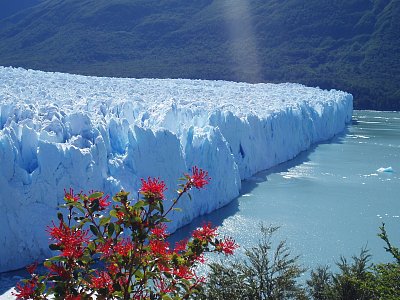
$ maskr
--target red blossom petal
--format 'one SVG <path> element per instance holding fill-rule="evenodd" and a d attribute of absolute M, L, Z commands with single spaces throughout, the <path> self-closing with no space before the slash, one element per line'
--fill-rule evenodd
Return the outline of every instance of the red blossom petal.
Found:
<path fill-rule="evenodd" d="M 164 199 L 164 193 L 166 189 L 166 187 L 164 181 L 160 181 L 159 178 L 155 178 L 151 179 L 150 176 L 147 181 L 141 178 L 142 186 L 140 189 L 140 191 L 144 196 L 148 198 L 161 200 Z"/>
<path fill-rule="evenodd" d="M 100 201 L 99 202 L 99 209 L 100 211 L 105 209 L 105 208 L 111 204 L 111 202 L 109 201 L 107 202 L 110 196 L 108 195 L 107 195 L 104 197 L 89 198 L 89 201 L 92 202 L 96 200 Z M 92 194 L 97 193 L 97 191 L 93 191 L 95 190 L 89 192 Z M 103 195 L 105 193 L 101 192 L 99 192 Z"/>
<path fill-rule="evenodd" d="M 189 269 L 191 268 L 184 266 L 180 266 L 176 268 L 175 268 L 173 272 L 173 274 L 179 277 L 187 280 L 191 280 L 194 276 L 194 274 L 192 270 Z"/>
<path fill-rule="evenodd" d="M 96 277 L 92 277 L 91 280 L 91 287 L 96 289 L 100 289 L 107 288 L 111 294 L 114 290 L 113 285 L 113 281 L 109 274 L 108 273 L 103 271 L 101 272 L 96 271 Z"/>
<path fill-rule="evenodd" d="M 156 288 L 162 293 L 169 293 L 173 292 L 175 288 L 171 285 L 169 285 L 161 278 L 157 280 L 156 279 L 155 284 Z"/>
<path fill-rule="evenodd" d="M 220 243 L 217 247 L 217 251 L 218 250 L 226 255 L 232 255 L 237 248 L 239 247 L 235 242 L 235 240 L 229 237 L 227 238 L 226 238 L 222 241 Z"/>
<path fill-rule="evenodd" d="M 12 296 L 13 295 L 18 299 L 31 299 L 33 294 L 35 293 L 36 286 L 36 282 L 32 280 L 31 280 L 22 285 L 21 283 L 17 283 L 15 289 L 16 292 L 12 292 Z"/>
<path fill-rule="evenodd" d="M 179 253 L 177 252 L 185 251 L 187 246 L 187 242 L 189 242 L 185 239 L 186 240 L 182 240 L 178 242 L 176 242 L 174 252 Z"/>
<path fill-rule="evenodd" d="M 203 224 L 203 226 L 194 230 L 192 234 L 193 238 L 198 239 L 202 241 L 209 241 L 213 238 L 216 237 L 217 232 L 217 228 L 215 226 L 213 229 L 211 222 L 210 222 Z"/>
<path fill-rule="evenodd" d="M 167 228 L 168 227 L 164 224 L 159 224 L 159 225 L 152 229 L 151 232 L 154 236 L 160 239 L 164 239 L 168 237 L 169 235 L 166 230 Z"/>
<path fill-rule="evenodd" d="M 79 194 L 74 194 L 74 190 L 71 188 L 70 188 L 68 193 L 64 188 L 64 199 L 69 202 L 77 202 L 79 199 Z"/>
<path fill-rule="evenodd" d="M 70 275 L 66 269 L 61 264 L 57 264 L 53 263 L 49 266 L 45 266 L 50 270 L 50 277 L 55 275 L 61 277 L 62 279 L 66 279 L 70 278 Z"/>
<path fill-rule="evenodd" d="M 156 255 L 160 255 L 163 256 L 169 253 L 169 243 L 165 241 L 155 240 L 153 240 L 149 243 L 151 251 Z"/>
<path fill-rule="evenodd" d="M 102 257 L 106 258 L 110 257 L 113 253 L 112 244 L 113 243 L 112 239 L 108 239 L 103 243 L 99 243 L 96 248 L 96 250 L 98 253 L 102 253 Z"/>
<path fill-rule="evenodd" d="M 134 248 L 134 246 L 130 240 L 128 239 L 123 239 L 117 243 L 114 247 L 114 251 L 120 255 L 124 257 L 127 257 Z"/>
<path fill-rule="evenodd" d="M 107 271 L 112 275 L 116 275 L 119 271 L 120 273 L 120 269 L 118 265 L 114 263 L 109 264 L 107 267 Z"/>
<path fill-rule="evenodd" d="M 195 166 L 192 169 L 192 175 L 187 175 L 185 176 L 189 179 L 189 183 L 190 187 L 194 186 L 195 188 L 200 189 L 207 185 L 211 179 L 208 175 L 208 172 L 198 168 L 199 167 Z"/>
<path fill-rule="evenodd" d="M 26 269 L 28 272 L 28 273 L 32 275 L 35 271 L 37 267 L 38 263 L 36 262 L 32 264 L 27 266 Z"/>
<path fill-rule="evenodd" d="M 66 225 L 60 220 L 60 224 L 57 228 L 53 222 L 53 227 L 48 227 L 47 230 L 51 237 L 51 239 L 55 240 L 57 246 L 61 247 L 62 251 L 62 256 L 73 258 L 78 258 L 83 255 L 83 251 L 87 243 L 89 242 L 88 231 L 83 230 L 78 228 L 72 229 Z"/>

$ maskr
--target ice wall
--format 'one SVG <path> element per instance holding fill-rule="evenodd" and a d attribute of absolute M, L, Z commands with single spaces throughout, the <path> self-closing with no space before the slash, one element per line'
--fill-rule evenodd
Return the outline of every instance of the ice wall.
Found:
<path fill-rule="evenodd" d="M 113 194 L 121 189 L 135 192 L 139 189 L 140 178 L 159 177 L 167 181 L 169 195 L 173 194 L 178 178 L 194 165 L 208 170 L 212 180 L 206 191 L 192 192 L 193 200 L 181 202 L 182 212 L 173 216 L 172 230 L 189 222 L 196 216 L 210 212 L 226 204 L 238 195 L 242 179 L 293 157 L 314 143 L 328 139 L 344 129 L 345 124 L 352 119 L 352 95 L 339 91 L 328 91 L 295 84 L 251 84 L 217 81 L 101 78 L 0 67 L 0 246 L 0 272 L 21 267 L 32 261 L 45 258 L 48 254 L 48 239 L 44 231 L 62 200 L 64 188 L 73 187 L 76 191 L 97 189 Z"/>

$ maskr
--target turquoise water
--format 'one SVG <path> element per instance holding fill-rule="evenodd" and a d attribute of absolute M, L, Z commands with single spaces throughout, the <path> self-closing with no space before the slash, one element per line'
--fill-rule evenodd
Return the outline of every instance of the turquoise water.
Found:
<path fill-rule="evenodd" d="M 205 221 L 220 226 L 220 234 L 232 236 L 243 248 L 252 246 L 257 242 L 260 222 L 281 226 L 277 239 L 286 239 L 293 253 L 301 256 L 301 263 L 309 268 L 327 264 L 333 266 L 342 254 L 347 257 L 360 253 L 361 247 L 367 246 L 374 262 L 389 261 L 392 257 L 383 249 L 384 243 L 376 236 L 383 221 L 393 242 L 400 246 L 400 113 L 390 112 L 355 111 L 352 124 L 347 127 L 344 133 L 325 143 L 317 145 L 308 151 L 302 153 L 293 160 L 256 175 L 243 183 L 241 196 L 226 207 L 200 218 L 177 232 L 174 238 L 179 240 Z M 393 173 L 378 172 L 379 167 L 393 167 Z"/>

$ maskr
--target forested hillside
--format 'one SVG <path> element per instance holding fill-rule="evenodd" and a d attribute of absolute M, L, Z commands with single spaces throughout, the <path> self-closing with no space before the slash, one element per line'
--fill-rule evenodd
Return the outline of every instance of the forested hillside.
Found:
<path fill-rule="evenodd" d="M 254 82 L 298 82 L 313 86 L 341 89 L 351 92 L 355 97 L 355 108 L 364 109 L 400 110 L 400 0 L 285 0 L 199 0 L 195 1 L 177 0 L 45 0 L 40 3 L 0 21 L 0 65 L 104 76 L 217 79 Z"/>

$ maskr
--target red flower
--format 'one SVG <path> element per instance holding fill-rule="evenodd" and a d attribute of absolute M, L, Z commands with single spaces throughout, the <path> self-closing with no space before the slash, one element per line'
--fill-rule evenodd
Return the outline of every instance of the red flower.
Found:
<path fill-rule="evenodd" d="M 171 274 L 171 271 L 169 267 L 161 263 L 158 263 L 157 265 L 160 272 L 162 273 L 166 273 Z"/>
<path fill-rule="evenodd" d="M 26 268 L 28 272 L 28 273 L 32 275 L 35 271 L 37 267 L 38 263 L 36 262 L 32 264 L 27 266 Z"/>
<path fill-rule="evenodd" d="M 53 263 L 50 266 L 46 266 L 50 271 L 51 272 L 50 275 L 53 275 L 61 277 L 62 279 L 66 279 L 70 278 L 70 276 L 67 270 L 61 264 L 57 264 Z"/>
<path fill-rule="evenodd" d="M 33 295 L 35 292 L 36 285 L 36 281 L 31 280 L 22 285 L 20 284 L 22 283 L 17 283 L 15 288 L 16 292 L 12 292 L 12 295 L 16 296 L 17 299 L 31 299 Z"/>
<path fill-rule="evenodd" d="M 99 196 L 101 197 L 91 198 L 89 198 L 90 202 L 92 202 L 92 203 L 97 200 L 98 200 L 99 206 L 99 210 L 101 211 L 105 209 L 105 208 L 111 204 L 110 200 L 108 203 L 107 200 L 109 199 L 109 195 L 104 196 L 106 197 Z M 91 194 L 95 193 L 95 191 L 91 191 Z M 103 195 L 102 191 L 101 194 Z"/>
<path fill-rule="evenodd" d="M 169 293 L 174 291 L 174 287 L 171 285 L 169 285 L 161 278 L 157 280 L 155 280 L 155 286 L 159 291 L 161 293 Z"/>
<path fill-rule="evenodd" d="M 156 255 L 159 255 L 164 256 L 164 255 L 168 254 L 169 248 L 169 243 L 165 241 L 155 240 L 153 240 L 149 243 L 151 251 Z"/>
<path fill-rule="evenodd" d="M 197 228 L 192 234 L 193 238 L 198 239 L 202 241 L 209 241 L 217 235 L 217 227 L 213 228 L 210 221 L 209 223 L 205 223 L 201 228 Z"/>
<path fill-rule="evenodd" d="M 107 239 L 103 244 L 99 243 L 96 248 L 96 251 L 103 254 L 102 257 L 106 258 L 110 257 L 113 253 L 112 246 L 112 239 Z"/>
<path fill-rule="evenodd" d="M 206 257 L 205 259 L 204 254 L 200 254 L 202 255 L 195 256 L 194 259 L 194 260 L 201 264 L 204 264 L 206 261 Z"/>
<path fill-rule="evenodd" d="M 56 227 L 53 222 L 53 227 L 49 227 L 47 231 L 48 231 L 50 235 L 53 240 L 57 241 L 56 245 L 60 247 L 62 251 L 62 256 L 73 258 L 78 258 L 82 256 L 85 245 L 84 244 L 89 242 L 88 232 L 77 228 L 76 229 L 72 229 L 67 226 L 61 221 L 59 227 Z"/>
<path fill-rule="evenodd" d="M 108 273 L 103 271 L 101 272 L 96 271 L 96 273 L 97 277 L 92 277 L 91 282 L 91 287 L 97 289 L 102 289 L 107 288 L 111 294 L 114 290 L 113 286 L 113 282 L 111 278 Z"/>
<path fill-rule="evenodd" d="M 134 245 L 127 239 L 123 239 L 119 241 L 118 242 L 114 247 L 114 251 L 118 253 L 120 255 L 124 257 L 128 256 L 130 252 L 134 249 Z"/>
<path fill-rule="evenodd" d="M 104 197 L 99 199 L 99 204 L 102 209 L 103 209 L 111 204 L 110 200 L 108 203 L 107 200 L 109 199 L 109 195 L 108 195 Z"/>
<path fill-rule="evenodd" d="M 186 240 L 182 240 L 178 242 L 176 242 L 174 252 L 179 253 L 177 252 L 185 251 L 187 246 L 187 242 L 189 242 L 185 239 Z"/>
<path fill-rule="evenodd" d="M 76 202 L 79 200 L 79 196 L 77 193 L 75 196 L 74 191 L 71 187 L 68 193 L 64 188 L 64 200 L 68 202 Z"/>
<path fill-rule="evenodd" d="M 208 172 L 201 169 L 198 169 L 195 165 L 192 169 L 192 174 L 191 176 L 187 174 L 186 177 L 189 181 L 189 187 L 193 187 L 192 186 L 198 189 L 202 188 L 209 183 L 210 177 L 208 177 Z"/>
<path fill-rule="evenodd" d="M 119 221 L 122 221 L 125 215 L 125 213 L 121 211 L 117 211 L 116 214 L 117 217 Z"/>
<path fill-rule="evenodd" d="M 192 270 L 190 270 L 190 268 L 186 266 L 180 266 L 176 268 L 175 268 L 173 272 L 173 274 L 179 277 L 187 280 L 191 280 L 194 276 L 194 274 Z"/>
<path fill-rule="evenodd" d="M 167 232 L 166 233 L 167 226 L 164 224 L 159 224 L 159 225 L 152 229 L 151 232 L 153 235 L 159 239 L 164 239 L 168 237 L 169 236 Z"/>
<path fill-rule="evenodd" d="M 141 178 L 142 186 L 140 190 L 140 193 L 144 195 L 146 198 L 153 199 L 163 200 L 164 198 L 164 193 L 166 189 L 166 187 L 164 181 L 159 181 L 159 178 L 155 178 L 151 179 L 150 176 L 147 181 Z"/>
<path fill-rule="evenodd" d="M 238 246 L 232 238 L 228 237 L 229 238 L 226 238 L 218 244 L 217 248 L 216 248 L 219 252 L 223 252 L 226 255 L 232 255 L 234 252 L 238 247 Z"/>
<path fill-rule="evenodd" d="M 120 271 L 120 269 L 117 264 L 113 263 L 112 263 L 108 265 L 107 266 L 107 271 L 110 273 L 108 274 L 115 275 Z"/>

